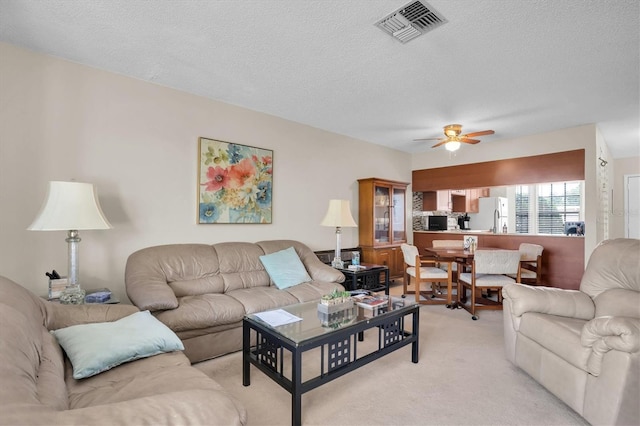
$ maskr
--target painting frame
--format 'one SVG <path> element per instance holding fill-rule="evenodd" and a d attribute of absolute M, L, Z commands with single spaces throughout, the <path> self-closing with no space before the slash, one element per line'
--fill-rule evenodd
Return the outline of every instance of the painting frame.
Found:
<path fill-rule="evenodd" d="M 197 217 L 197 224 L 272 224 L 273 158 L 273 150 L 203 137 L 199 137 L 198 142 Z"/>

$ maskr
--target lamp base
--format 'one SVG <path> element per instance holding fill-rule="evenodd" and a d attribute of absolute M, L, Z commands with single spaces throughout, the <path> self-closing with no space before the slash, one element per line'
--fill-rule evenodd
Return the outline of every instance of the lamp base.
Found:
<path fill-rule="evenodd" d="M 70 285 L 65 288 L 60 296 L 60 304 L 73 304 L 75 305 L 84 304 L 85 296 L 86 293 L 85 290 L 81 289 L 79 285 Z"/>
<path fill-rule="evenodd" d="M 344 263 L 341 259 L 336 257 L 332 261 L 331 266 L 338 269 L 344 269 Z"/>

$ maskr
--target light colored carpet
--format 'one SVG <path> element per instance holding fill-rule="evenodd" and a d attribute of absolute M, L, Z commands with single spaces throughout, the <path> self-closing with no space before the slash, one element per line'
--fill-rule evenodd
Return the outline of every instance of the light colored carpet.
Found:
<path fill-rule="evenodd" d="M 302 398 L 302 423 L 308 425 L 588 425 L 581 417 L 523 372 L 506 360 L 503 352 L 502 311 L 482 311 L 478 321 L 472 321 L 468 312 L 462 309 L 452 310 L 433 305 L 421 307 L 419 364 L 412 364 L 410 345 L 305 394 Z M 291 395 L 257 369 L 251 366 L 251 386 L 242 387 L 242 354 L 238 352 L 194 365 L 218 382 L 245 405 L 248 411 L 249 425 L 291 425 Z M 304 369 L 318 366 L 319 354 L 312 352 L 304 360 Z M 365 335 L 364 346 L 377 344 L 376 330 L 369 330 Z"/>

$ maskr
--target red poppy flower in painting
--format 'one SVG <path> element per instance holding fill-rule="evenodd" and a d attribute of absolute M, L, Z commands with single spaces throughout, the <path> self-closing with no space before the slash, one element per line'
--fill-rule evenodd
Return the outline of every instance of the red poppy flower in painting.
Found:
<path fill-rule="evenodd" d="M 256 173 L 256 169 L 254 164 L 249 158 L 245 158 L 238 163 L 233 165 L 229 169 L 228 173 L 229 181 L 229 187 L 234 188 L 239 188 L 244 186 L 246 181 L 253 178 Z"/>
<path fill-rule="evenodd" d="M 227 170 L 218 166 L 216 167 L 209 167 L 206 175 L 208 180 L 205 184 L 205 191 L 217 191 L 228 186 L 229 182 L 229 174 Z"/>

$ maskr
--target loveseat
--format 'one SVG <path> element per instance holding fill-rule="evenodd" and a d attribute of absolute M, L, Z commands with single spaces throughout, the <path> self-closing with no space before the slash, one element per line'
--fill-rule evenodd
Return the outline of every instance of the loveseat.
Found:
<path fill-rule="evenodd" d="M 213 380 L 192 366 L 182 351 L 173 351 L 127 362 L 86 378 L 74 379 L 75 370 L 51 331 L 58 332 L 69 331 L 79 327 L 110 325 L 134 315 L 145 315 L 132 305 L 63 305 L 44 300 L 7 278 L 0 276 L 0 425 L 135 425 L 142 424 L 165 425 L 172 424 L 233 425 L 246 424 L 246 410 Z M 79 343 L 86 348 L 90 343 L 83 341 Z"/>
<path fill-rule="evenodd" d="M 177 244 L 148 247 L 129 255 L 125 270 L 125 284 L 128 297 L 140 310 L 148 310 L 177 334 L 184 343 L 185 353 L 193 363 L 242 349 L 242 321 L 245 315 L 302 302 L 317 300 L 336 289 L 343 291 L 344 274 L 321 262 L 310 248 L 300 242 L 292 240 L 272 240 L 254 243 L 244 242 L 225 242 L 211 245 L 201 244 Z M 272 277 L 281 271 L 267 271 L 263 264 L 265 255 L 278 255 L 283 252 L 290 252 L 292 265 L 301 263 L 302 274 L 309 276 L 285 288 L 278 288 Z M 299 271 L 284 265 L 285 278 Z"/>
<path fill-rule="evenodd" d="M 565 290 L 556 288 L 511 284 L 504 287 L 503 292 L 505 349 L 507 358 L 522 369 L 593 425 L 639 425 L 640 418 L 640 239 L 616 239 L 602 242 L 592 253 L 578 290 Z"/>

